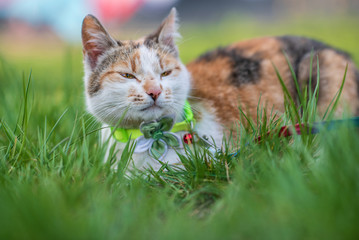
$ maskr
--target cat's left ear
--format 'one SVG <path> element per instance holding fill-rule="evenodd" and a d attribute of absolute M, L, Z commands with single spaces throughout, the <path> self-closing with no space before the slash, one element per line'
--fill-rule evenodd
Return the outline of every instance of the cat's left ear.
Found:
<path fill-rule="evenodd" d="M 161 45 L 164 45 L 170 48 L 177 57 L 178 55 L 178 50 L 176 45 L 175 40 L 181 36 L 178 32 L 179 25 L 178 24 L 177 12 L 175 8 L 172 8 L 169 14 L 163 21 L 159 28 L 153 33 L 146 37 L 145 42 L 146 43 L 151 44 L 152 41 Z"/>
<path fill-rule="evenodd" d="M 89 63 L 92 69 L 96 67 L 99 57 L 107 50 L 111 48 L 119 45 L 119 43 L 114 40 L 105 29 L 97 18 L 89 14 L 84 18 L 82 26 L 82 35 L 83 51 L 85 58 Z"/>

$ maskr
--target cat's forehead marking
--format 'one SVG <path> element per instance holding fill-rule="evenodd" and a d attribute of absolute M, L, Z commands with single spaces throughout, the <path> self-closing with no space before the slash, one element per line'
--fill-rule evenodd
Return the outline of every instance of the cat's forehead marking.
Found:
<path fill-rule="evenodd" d="M 149 48 L 145 45 L 141 45 L 140 49 L 139 47 L 140 59 L 141 68 L 143 72 L 143 73 L 150 74 L 155 74 L 155 72 L 159 70 L 160 66 L 159 61 L 156 50 L 152 48 Z"/>
<path fill-rule="evenodd" d="M 118 69 L 122 69 L 131 68 L 132 66 L 132 65 L 129 61 L 125 61 L 120 59 L 114 63 L 110 68 L 110 70 L 116 71 L 114 70 Z"/>
<path fill-rule="evenodd" d="M 136 71 L 137 71 L 140 64 L 140 53 L 138 49 L 137 51 L 135 51 L 130 59 L 130 63 L 132 72 L 136 73 Z"/>

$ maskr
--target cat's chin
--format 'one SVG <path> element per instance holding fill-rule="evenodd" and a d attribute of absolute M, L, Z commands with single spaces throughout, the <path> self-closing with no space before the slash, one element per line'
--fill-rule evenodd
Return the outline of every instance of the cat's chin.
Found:
<path fill-rule="evenodd" d="M 143 120 L 144 121 L 151 121 L 159 118 L 169 113 L 166 110 L 166 108 L 160 106 L 154 105 L 151 106 L 147 107 L 137 111 L 138 117 L 138 118 Z"/>
<path fill-rule="evenodd" d="M 139 110 L 139 112 L 154 111 L 154 112 L 158 111 L 162 111 L 163 107 L 156 105 L 153 105 L 149 106 Z"/>
<path fill-rule="evenodd" d="M 120 119 L 119 118 L 117 122 L 108 121 L 107 122 L 105 118 L 100 121 L 103 122 L 111 126 L 115 126 L 123 128 L 139 128 L 139 127 L 142 122 L 146 122 L 158 119 L 162 117 L 170 114 L 170 111 L 168 111 L 163 107 L 155 106 L 151 106 L 143 109 L 133 110 L 132 111 L 127 113 L 126 117 L 124 118 L 123 119 L 121 123 L 119 123 Z"/>

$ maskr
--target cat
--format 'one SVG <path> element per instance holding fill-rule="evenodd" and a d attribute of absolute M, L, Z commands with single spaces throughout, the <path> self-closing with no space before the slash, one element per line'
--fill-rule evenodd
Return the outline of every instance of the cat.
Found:
<path fill-rule="evenodd" d="M 184 126 L 174 133 L 169 132 L 174 122 L 183 122 L 186 110 L 185 104 L 187 100 L 191 110 L 187 115 L 193 114 L 192 129 L 200 139 L 211 139 L 216 146 L 221 146 L 224 131 L 230 129 L 240 118 L 239 106 L 241 106 L 245 114 L 252 119 L 257 119 L 257 105 L 266 106 L 267 111 L 284 112 L 284 94 L 273 65 L 276 66 L 288 90 L 294 99 L 298 97 L 295 85 L 283 51 L 287 54 L 297 76 L 300 88 L 309 84 L 311 51 L 314 55 L 312 75 L 312 89 L 316 87 L 317 71 L 316 56 L 319 60 L 320 82 L 318 105 L 318 113 L 323 114 L 340 88 L 347 63 L 348 71 L 337 113 L 342 113 L 346 105 L 351 114 L 357 114 L 359 107 L 358 94 L 359 74 L 348 54 L 318 41 L 302 37 L 292 36 L 268 37 L 258 38 L 240 42 L 208 52 L 186 65 L 181 62 L 175 40 L 179 37 L 178 28 L 177 13 L 174 7 L 155 32 L 138 40 L 115 40 L 94 16 L 86 15 L 82 27 L 82 37 L 84 61 L 84 76 L 87 110 L 104 124 L 102 138 L 104 142 L 109 140 L 109 146 L 116 145 L 118 161 L 128 139 L 124 135 L 123 131 L 132 133 L 132 141 L 137 141 L 136 149 L 130 164 L 130 168 L 144 169 L 150 167 L 156 170 L 162 166 L 162 162 L 179 165 L 178 151 L 183 151 L 182 139 L 191 141 L 193 137 Z M 149 138 L 144 132 L 147 127 L 157 129 Z M 161 121 L 165 122 L 163 131 L 158 130 Z M 153 155 L 159 151 L 161 155 L 161 161 Z M 120 129 L 116 139 L 114 126 Z M 175 141 L 174 145 L 169 144 L 168 140 Z"/>

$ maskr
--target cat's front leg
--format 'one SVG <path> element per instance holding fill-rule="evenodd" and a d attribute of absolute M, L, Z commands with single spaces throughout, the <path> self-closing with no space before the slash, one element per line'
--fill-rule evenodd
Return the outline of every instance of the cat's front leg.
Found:
<path fill-rule="evenodd" d="M 224 129 L 223 127 L 217 118 L 215 114 L 213 109 L 209 108 L 206 108 L 200 105 L 197 105 L 196 108 L 197 108 L 197 112 L 199 117 L 196 120 L 195 128 L 194 129 L 197 135 L 201 138 L 208 141 L 214 145 L 217 149 L 221 148 L 223 137 L 223 133 Z"/>

